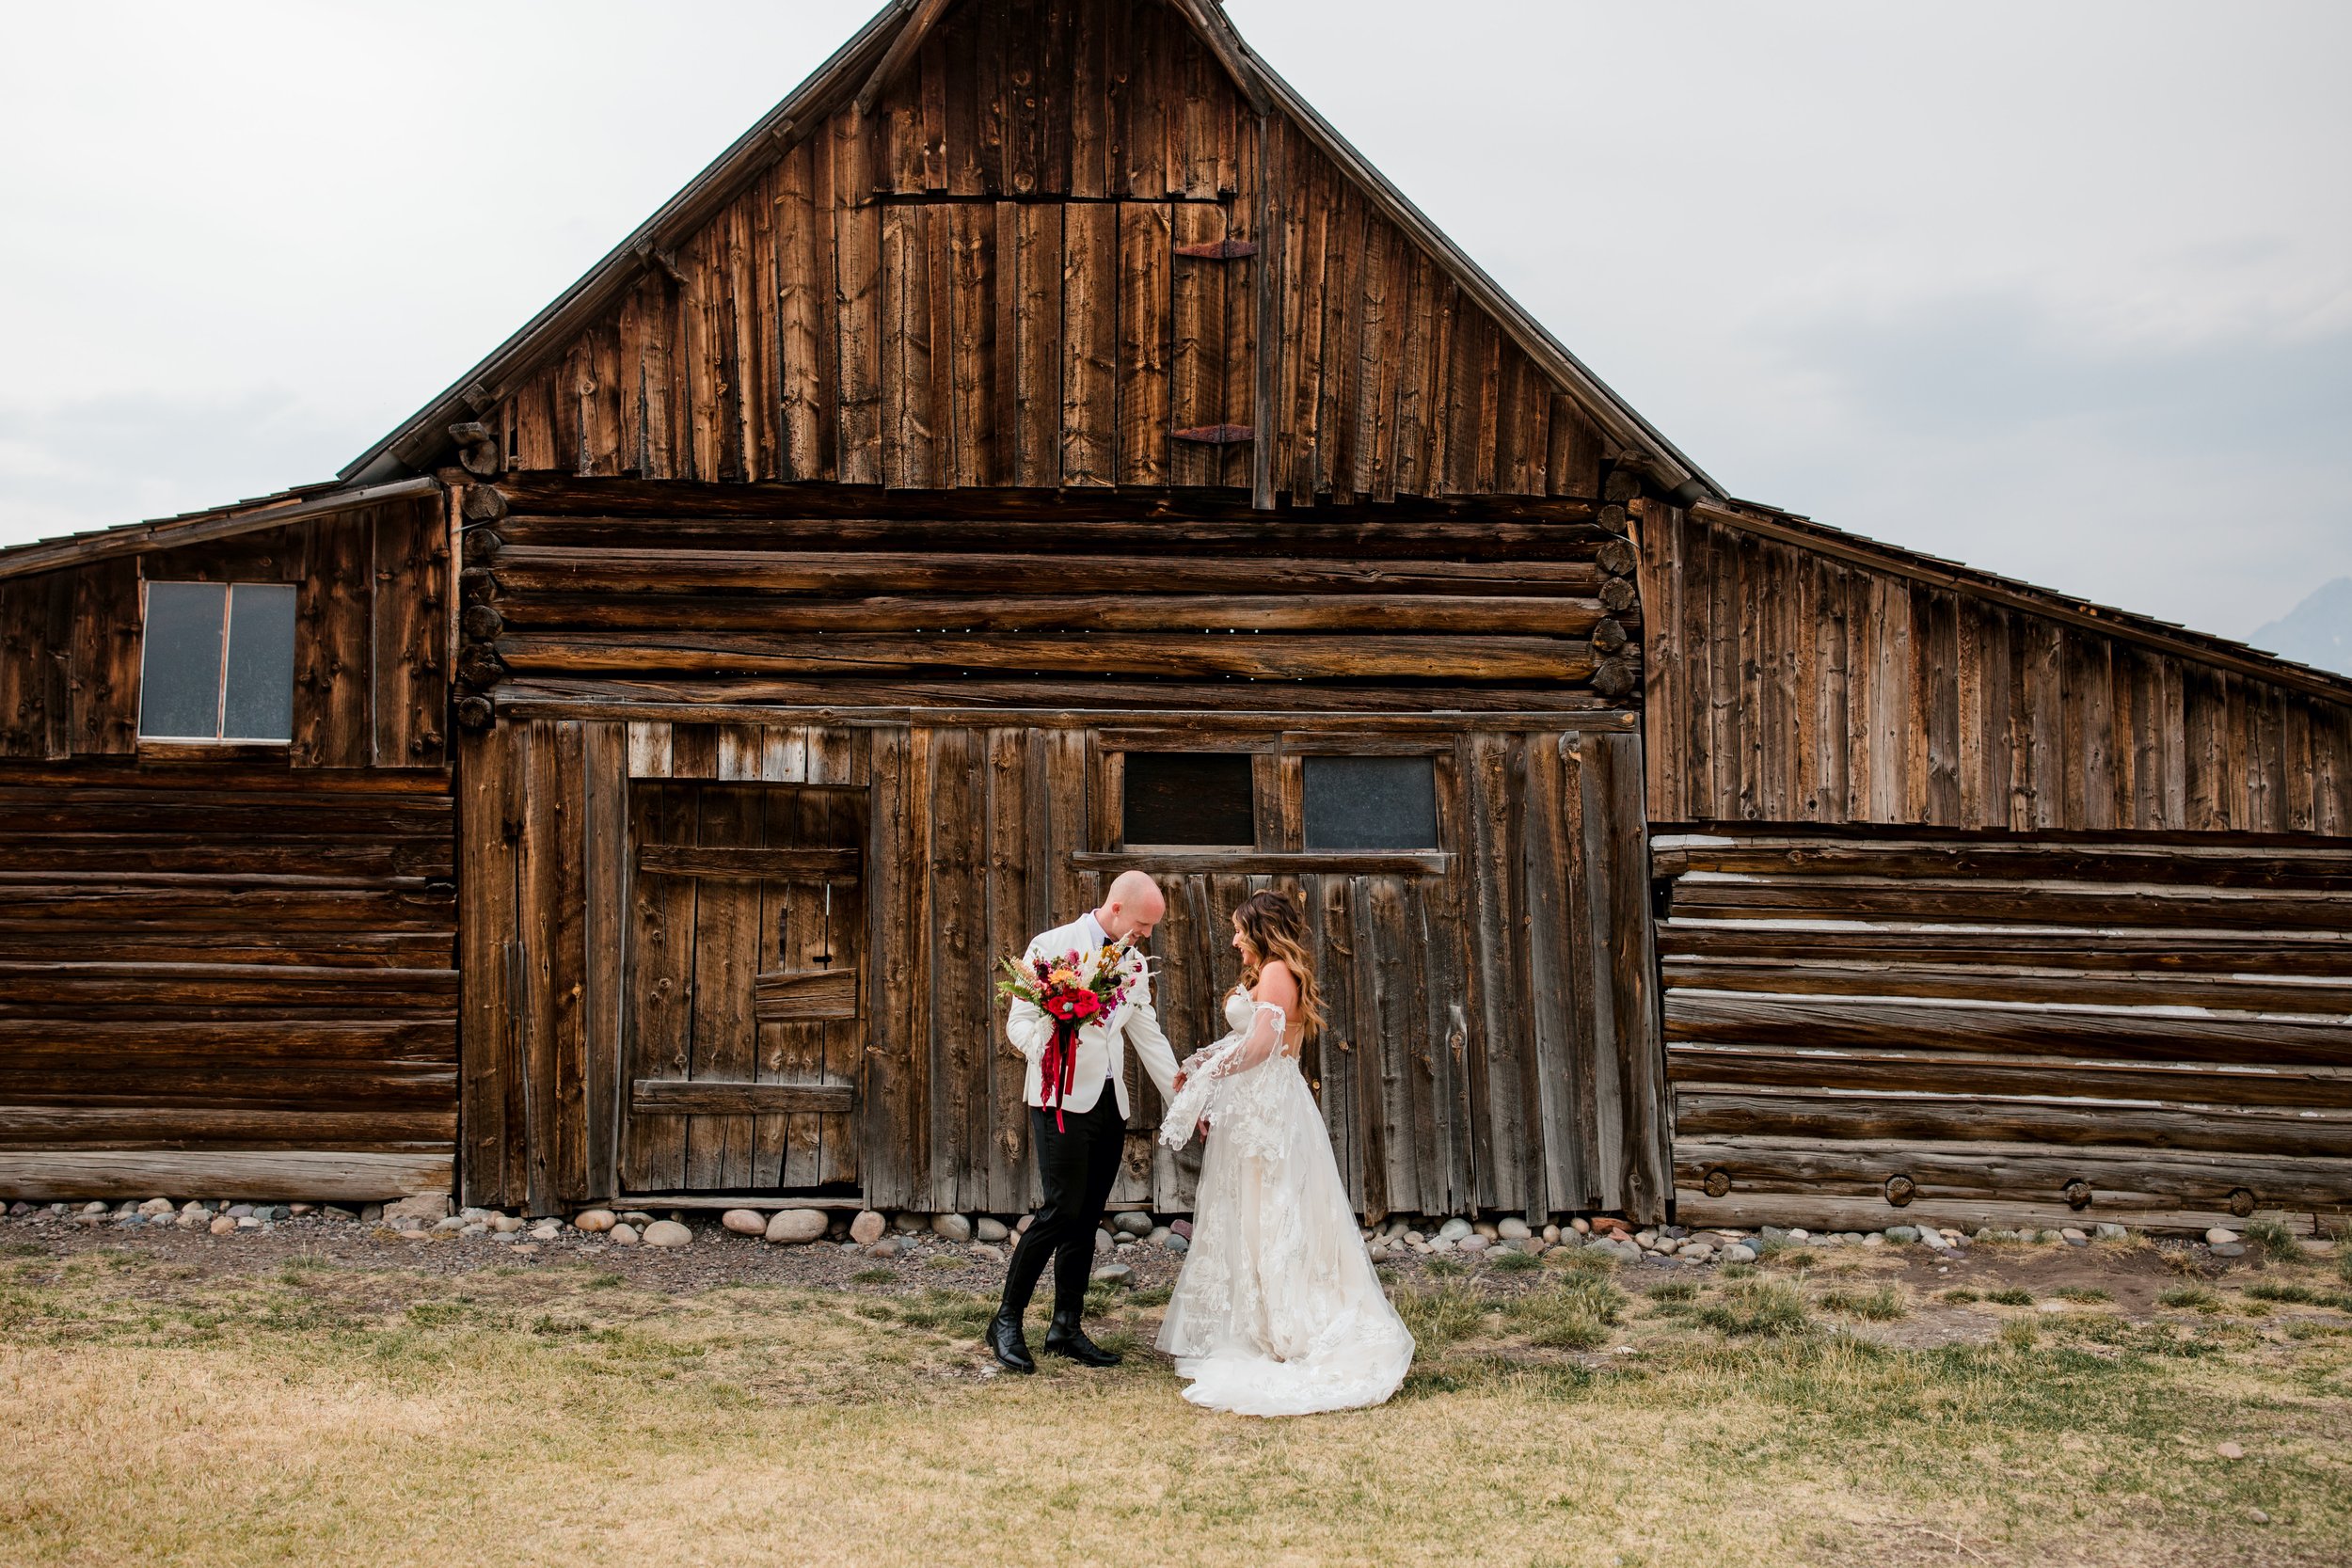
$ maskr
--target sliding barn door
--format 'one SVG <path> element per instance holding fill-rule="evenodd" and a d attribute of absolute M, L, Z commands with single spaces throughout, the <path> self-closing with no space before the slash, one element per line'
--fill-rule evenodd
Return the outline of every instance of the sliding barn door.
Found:
<path fill-rule="evenodd" d="M 852 1187 L 859 1178 L 856 1106 L 866 1026 L 864 863 L 868 800 L 864 789 L 643 780 L 629 786 L 633 895 L 628 941 L 622 1182 L 628 1192 L 757 1193 Z"/>

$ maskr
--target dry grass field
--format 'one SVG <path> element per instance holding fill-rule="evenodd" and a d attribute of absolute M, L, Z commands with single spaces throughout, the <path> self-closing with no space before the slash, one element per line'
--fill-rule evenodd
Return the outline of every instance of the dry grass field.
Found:
<path fill-rule="evenodd" d="M 1557 1267 L 1405 1272 L 1391 1287 L 1423 1347 L 1411 1382 L 1387 1408 L 1271 1424 L 1196 1411 L 1149 1344 L 1165 1287 L 1099 1296 L 1109 1340 L 1136 1354 L 1109 1374 L 1052 1363 L 1034 1380 L 997 1376 L 977 1349 L 993 1282 L 954 1266 L 870 1267 L 841 1288 L 663 1277 L 663 1259 L 632 1259 L 626 1274 L 560 1259 L 421 1267 L 401 1248 L 171 1254 L 90 1241 L 9 1244 L 0 1279 L 0 1560 L 12 1564 L 353 1564 L 1180 1563 L 1830 1564 L 2340 1564 L 2352 1560 L 2352 1287 L 2328 1261 L 2282 1259 L 2210 1277 L 2139 1243 L 2076 1254 L 2061 1276 L 2040 1259 L 1990 1246 L 1947 1275 L 1894 1257 L 1778 1257 L 1724 1271 Z"/>

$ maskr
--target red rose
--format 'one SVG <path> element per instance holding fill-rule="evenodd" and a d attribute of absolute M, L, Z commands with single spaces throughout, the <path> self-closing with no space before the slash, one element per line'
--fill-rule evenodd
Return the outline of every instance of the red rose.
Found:
<path fill-rule="evenodd" d="M 1053 1017 L 1066 1021 L 1085 1021 L 1095 1017 L 1103 1011 L 1101 1000 L 1089 990 L 1071 990 L 1057 993 L 1046 999 L 1042 1006 L 1044 1010 Z"/>

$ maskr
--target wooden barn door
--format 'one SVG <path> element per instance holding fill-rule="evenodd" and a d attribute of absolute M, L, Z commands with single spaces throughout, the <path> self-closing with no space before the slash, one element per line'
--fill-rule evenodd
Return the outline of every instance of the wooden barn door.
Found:
<path fill-rule="evenodd" d="M 855 788 L 639 780 L 629 789 L 633 891 L 628 938 L 622 1184 L 627 1191 L 752 1193 L 852 1188 L 860 1178 L 856 1108 L 866 1025 L 864 863 L 868 793 Z"/>

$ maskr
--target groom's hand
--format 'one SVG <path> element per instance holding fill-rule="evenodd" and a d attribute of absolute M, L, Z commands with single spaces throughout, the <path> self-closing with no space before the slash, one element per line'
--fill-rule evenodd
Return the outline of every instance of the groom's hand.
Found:
<path fill-rule="evenodd" d="M 1196 1136 L 1205 1142 L 1210 1132 L 1210 1120 L 1204 1116 L 1199 1121 L 1196 1128 Z"/>
<path fill-rule="evenodd" d="M 1180 1069 L 1174 1076 L 1171 1090 L 1171 1095 L 1181 1093 L 1185 1085 L 1187 1074 Z"/>

